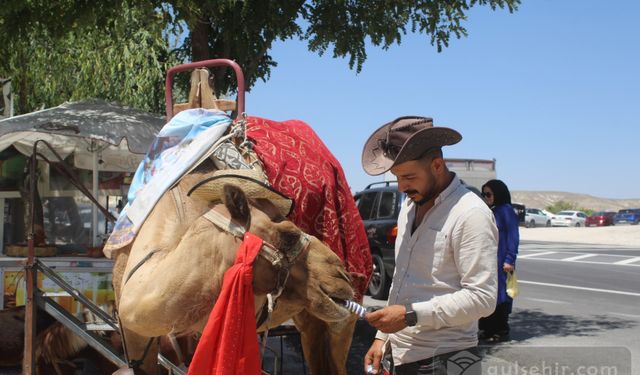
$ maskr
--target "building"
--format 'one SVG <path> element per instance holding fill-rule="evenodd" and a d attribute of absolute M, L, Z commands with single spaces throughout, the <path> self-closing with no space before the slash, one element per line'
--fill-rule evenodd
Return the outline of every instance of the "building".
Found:
<path fill-rule="evenodd" d="M 496 179 L 496 160 L 468 159 L 455 159 L 445 158 L 445 161 L 449 170 L 455 172 L 460 179 L 463 180 L 465 184 L 477 188 L 479 192 L 483 184 L 492 179 Z M 384 181 L 395 181 L 396 179 L 394 175 L 387 171 L 384 176 Z"/>
<path fill-rule="evenodd" d="M 468 159 L 452 159 L 446 158 L 445 160 L 448 168 L 457 174 L 459 178 L 463 180 L 467 185 L 475 187 L 480 191 L 483 184 L 492 179 L 496 179 L 497 175 L 496 170 L 496 160 Z"/>

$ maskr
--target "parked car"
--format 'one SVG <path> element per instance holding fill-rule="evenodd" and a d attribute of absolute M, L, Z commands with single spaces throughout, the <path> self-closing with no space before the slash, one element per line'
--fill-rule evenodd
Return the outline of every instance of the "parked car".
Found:
<path fill-rule="evenodd" d="M 584 226 L 586 221 L 587 216 L 584 212 L 580 211 L 570 210 L 564 210 L 566 211 L 561 211 L 553 216 L 551 220 L 551 226 L 564 226 L 569 227 L 573 226 L 577 227 Z"/>
<path fill-rule="evenodd" d="M 585 225 L 588 226 L 605 226 L 614 225 L 614 218 L 617 212 L 602 211 L 598 211 L 600 212 L 595 212 L 590 216 L 586 218 Z"/>
<path fill-rule="evenodd" d="M 511 203 L 512 207 L 513 207 L 515 212 L 518 217 L 519 221 L 519 225 L 525 225 L 526 212 L 526 208 L 524 204 L 516 203 Z"/>
<path fill-rule="evenodd" d="M 554 214 L 544 209 L 540 209 L 540 211 L 544 213 L 544 214 L 550 218 L 551 218 L 555 215 Z"/>
<path fill-rule="evenodd" d="M 373 298 L 383 300 L 387 298 L 395 266 L 395 242 L 397 235 L 397 220 L 401 205 L 406 195 L 398 191 L 394 181 L 369 184 L 363 191 L 356 193 L 354 197 L 365 227 L 372 255 L 373 273 L 368 289 L 370 294 Z"/>
<path fill-rule="evenodd" d="M 474 193 L 480 198 L 484 201 L 484 197 L 482 196 L 482 192 L 476 187 L 472 185 L 467 184 L 463 179 L 460 179 L 461 182 L 466 188 Z"/>
<path fill-rule="evenodd" d="M 535 208 L 526 208 L 525 213 L 525 226 L 528 228 L 532 228 L 538 226 L 544 226 L 548 227 L 551 226 L 551 217 L 546 215 L 542 210 Z"/>
<path fill-rule="evenodd" d="M 614 225 L 623 224 L 628 224 L 637 225 L 640 221 L 640 208 L 634 208 L 632 209 L 622 209 L 618 211 L 614 218 Z"/>

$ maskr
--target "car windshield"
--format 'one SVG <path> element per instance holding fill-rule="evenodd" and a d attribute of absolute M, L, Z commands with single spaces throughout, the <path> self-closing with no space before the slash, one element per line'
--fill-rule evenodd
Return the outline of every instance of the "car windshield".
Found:
<path fill-rule="evenodd" d="M 557 215 L 570 216 L 572 216 L 574 213 L 570 211 L 562 211 L 557 214 Z"/>
<path fill-rule="evenodd" d="M 604 212 L 595 212 L 590 216 L 604 216 L 607 214 Z"/>

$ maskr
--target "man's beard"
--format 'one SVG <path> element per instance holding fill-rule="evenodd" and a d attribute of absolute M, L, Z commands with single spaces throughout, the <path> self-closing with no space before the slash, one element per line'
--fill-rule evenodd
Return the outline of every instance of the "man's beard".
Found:
<path fill-rule="evenodd" d="M 436 193 L 436 188 L 435 183 L 428 187 L 424 193 L 420 192 L 416 190 L 411 190 L 404 193 L 408 194 L 406 195 L 417 194 L 423 197 L 421 200 L 416 200 L 412 199 L 412 200 L 416 205 L 420 206 L 424 204 L 438 195 L 437 191 Z"/>

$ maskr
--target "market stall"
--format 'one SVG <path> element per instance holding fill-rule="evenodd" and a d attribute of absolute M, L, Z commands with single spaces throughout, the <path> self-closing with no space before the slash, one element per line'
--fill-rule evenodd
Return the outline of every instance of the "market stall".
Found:
<path fill-rule="evenodd" d="M 111 271 L 104 263 L 111 261 L 102 258 L 101 245 L 111 229 L 108 213 L 115 215 L 124 203 L 130 176 L 138 166 L 155 135 L 164 123 L 163 117 L 99 100 L 64 103 L 57 107 L 0 120 L 0 214 L 0 288 L 7 297 L 0 300 L 0 309 L 9 303 L 24 304 L 24 298 L 20 291 L 21 280 L 16 264 L 26 255 L 27 223 L 29 202 L 28 189 L 29 171 L 28 162 L 37 141 L 37 194 L 34 217 L 43 225 L 44 244 L 37 244 L 37 256 L 53 256 L 56 258 L 43 258 L 47 264 L 66 268 L 68 279 L 82 289 L 91 289 L 98 303 L 98 294 L 105 295 L 108 291 L 98 292 L 103 285 L 111 285 L 104 274 Z M 103 208 L 102 212 L 87 195 L 87 191 Z M 69 174 L 74 176 L 76 184 L 71 181 Z M 16 298 L 9 302 L 5 298 Z M 81 273 L 73 276 L 75 270 Z M 75 305 L 69 307 L 72 312 Z"/>

